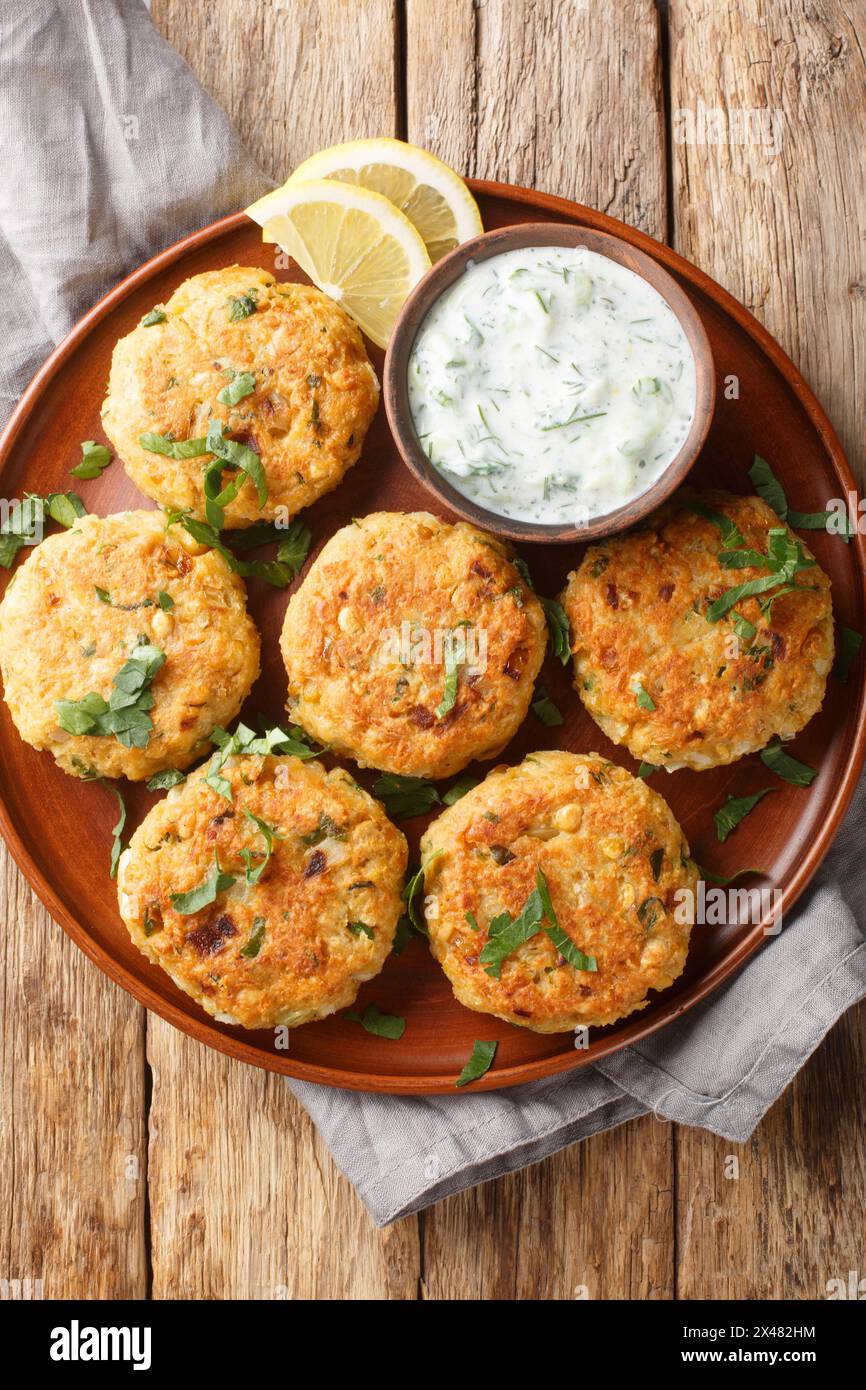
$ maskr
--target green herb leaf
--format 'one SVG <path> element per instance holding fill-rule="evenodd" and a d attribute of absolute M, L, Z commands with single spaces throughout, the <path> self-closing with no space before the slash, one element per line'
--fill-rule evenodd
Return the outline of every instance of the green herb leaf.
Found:
<path fill-rule="evenodd" d="M 408 880 L 401 894 L 402 898 L 406 905 L 408 919 L 417 932 L 423 935 L 427 935 L 426 924 L 417 911 L 414 901 L 419 887 L 423 884 L 427 869 L 444 852 L 438 849 L 430 857 Z"/>
<path fill-rule="evenodd" d="M 746 545 L 744 539 L 735 523 L 728 517 L 697 501 L 690 501 L 684 505 L 686 510 L 698 515 L 711 522 L 720 530 L 723 545 L 727 548 Z"/>
<path fill-rule="evenodd" d="M 347 838 L 347 831 L 339 826 L 327 813 L 321 812 L 317 824 L 313 831 L 300 836 L 301 842 L 308 847 L 314 847 L 322 843 L 325 839 L 330 838 L 344 842 Z"/>
<path fill-rule="evenodd" d="M 202 883 L 187 892 L 170 894 L 170 902 L 174 911 L 180 915 L 191 915 L 212 904 L 220 894 L 225 892 L 235 884 L 236 877 L 222 871 L 219 862 L 218 851 L 214 851 L 214 867 Z"/>
<path fill-rule="evenodd" d="M 222 768 L 230 757 L 243 754 L 261 756 L 276 754 L 296 757 L 303 761 L 317 757 L 324 749 L 316 749 L 310 746 L 303 731 L 294 725 L 285 730 L 279 726 L 270 727 L 260 735 L 243 723 L 239 723 L 232 735 L 217 727 L 211 733 L 211 741 L 219 747 L 212 757 L 204 780 L 215 792 L 232 802 L 231 783 L 220 774 Z"/>
<path fill-rule="evenodd" d="M 455 1087 L 462 1087 L 480 1078 L 488 1072 L 493 1063 L 498 1046 L 497 1041 L 482 1041 L 476 1040 L 473 1045 L 472 1054 L 462 1069 L 455 1083 Z"/>
<path fill-rule="evenodd" d="M 833 672 L 834 676 L 841 681 L 846 680 L 852 665 L 858 654 L 863 641 L 862 633 L 844 626 L 840 636 L 839 648 Z"/>
<path fill-rule="evenodd" d="M 48 513 L 51 519 L 68 529 L 72 528 L 80 517 L 88 513 L 79 495 L 74 492 L 57 492 L 48 494 L 45 500 Z"/>
<path fill-rule="evenodd" d="M 728 876 L 720 875 L 697 864 L 700 878 L 715 885 L 726 886 L 743 876 L 750 875 L 766 876 L 764 870 L 753 868 L 743 868 Z"/>
<path fill-rule="evenodd" d="M 491 919 L 488 928 L 488 939 L 478 959 L 485 967 L 486 973 L 496 979 L 500 978 L 502 964 L 510 954 L 539 931 L 545 910 L 537 886 L 530 894 L 520 914 L 513 920 L 507 911 Z"/>
<path fill-rule="evenodd" d="M 353 1010 L 348 1012 L 343 1016 L 347 1019 L 360 1023 L 367 1032 L 373 1035 L 393 1040 L 400 1040 L 405 1032 L 406 1024 L 406 1019 L 384 1013 L 376 1004 L 369 1004 L 362 1015 Z"/>
<path fill-rule="evenodd" d="M 172 611 L 174 604 L 174 600 L 169 594 L 161 590 L 157 594 L 157 602 L 160 609 L 166 612 Z"/>
<path fill-rule="evenodd" d="M 768 462 L 756 453 L 753 465 L 749 470 L 748 475 L 758 493 L 783 522 L 787 517 L 788 511 L 787 499 L 783 487 L 774 474 Z"/>
<path fill-rule="evenodd" d="M 749 644 L 755 637 L 757 632 L 757 628 L 740 614 L 733 610 L 731 617 L 734 630 L 738 638 Z"/>
<path fill-rule="evenodd" d="M 547 881 L 543 871 L 539 868 L 536 874 L 536 887 L 541 899 L 544 915 L 550 925 L 544 927 L 544 931 L 567 962 L 575 969 L 588 972 L 596 972 L 597 966 L 595 958 L 587 955 L 579 949 L 558 922 L 552 902 Z"/>
<path fill-rule="evenodd" d="M 155 307 L 144 316 L 140 322 L 140 326 L 152 326 L 167 321 L 167 314 L 160 308 Z"/>
<path fill-rule="evenodd" d="M 155 773 L 146 783 L 147 789 L 152 791 L 169 789 L 186 781 L 186 774 L 175 768 L 171 768 Z"/>
<path fill-rule="evenodd" d="M 659 909 L 664 907 L 662 900 L 655 896 L 650 896 L 643 900 L 637 908 L 637 916 L 648 934 L 654 927 L 658 919 Z"/>
<path fill-rule="evenodd" d="M 395 934 L 391 949 L 393 954 L 398 955 L 402 954 L 406 947 L 413 938 L 414 934 L 411 923 L 407 915 L 403 914 L 399 919 L 396 927 Z"/>
<path fill-rule="evenodd" d="M 116 878 L 119 860 L 122 850 L 122 843 L 121 836 L 126 823 L 127 813 L 123 797 L 116 787 L 109 788 L 117 799 L 119 810 L 119 817 L 112 829 L 113 839 L 110 860 L 110 875 L 112 879 Z"/>
<path fill-rule="evenodd" d="M 765 766 L 786 782 L 797 786 L 808 787 L 817 776 L 817 772 L 786 753 L 780 739 L 776 737 L 762 750 L 760 757 Z"/>
<path fill-rule="evenodd" d="M 636 700 L 640 707 L 650 712 L 655 711 L 656 706 L 651 697 L 641 684 L 637 683 L 634 689 Z"/>
<path fill-rule="evenodd" d="M 355 935 L 363 934 L 371 940 L 373 940 L 375 935 L 374 929 L 361 920 L 347 922 L 348 930 Z"/>
<path fill-rule="evenodd" d="M 9 506 L 6 518 L 0 527 L 0 567 L 10 568 L 22 547 L 36 544 L 42 537 L 42 530 L 47 520 L 53 520 L 68 528 L 74 525 L 78 517 L 87 513 L 84 504 L 75 492 L 63 493 L 53 493 L 45 497 L 35 494 L 26 494 L 22 501 Z"/>
<path fill-rule="evenodd" d="M 539 595 L 539 600 L 544 610 L 548 625 L 548 631 L 549 643 L 552 654 L 560 661 L 563 666 L 567 665 L 571 654 L 570 633 L 568 618 L 560 604 L 556 601 Z"/>
<path fill-rule="evenodd" d="M 265 853 L 260 863 L 254 867 L 252 861 L 252 852 L 245 848 L 240 851 L 241 857 L 244 861 L 246 866 L 245 877 L 248 884 L 253 885 L 258 883 L 272 855 L 275 842 L 284 838 L 278 830 L 245 808 L 244 815 L 251 823 L 255 825 L 265 842 Z"/>
<path fill-rule="evenodd" d="M 216 420 L 210 420 L 206 442 L 208 451 L 230 466 L 238 469 L 247 475 L 256 487 L 259 507 L 264 507 L 268 497 L 268 488 L 266 476 L 259 454 L 248 446 L 224 436 L 222 423 Z"/>
<path fill-rule="evenodd" d="M 638 773 L 638 778 L 645 779 L 652 775 L 659 770 L 659 766 L 645 761 L 642 761 L 639 766 Z"/>
<path fill-rule="evenodd" d="M 206 438 L 199 437 L 180 441 L 175 440 L 168 435 L 163 435 L 153 432 L 146 432 L 139 436 L 139 445 L 147 451 L 177 460 L 183 460 L 204 455 L 210 452 Z"/>
<path fill-rule="evenodd" d="M 435 709 L 436 719 L 441 719 L 455 707 L 458 689 L 460 658 L 460 644 L 456 641 L 454 632 L 448 632 L 444 645 L 445 673 L 444 691 L 442 699 Z"/>
<path fill-rule="evenodd" d="M 442 802 L 437 790 L 431 783 L 422 778 L 386 773 L 379 777 L 373 785 L 373 795 L 383 803 L 389 816 L 395 819 L 405 819 L 426 814 L 436 805 Z"/>
<path fill-rule="evenodd" d="M 112 454 L 106 446 L 98 444 L 92 440 L 81 442 L 82 460 L 70 470 L 70 475 L 83 480 L 99 478 L 112 459 Z"/>
<path fill-rule="evenodd" d="M 294 578 L 299 573 L 308 555 L 312 539 L 312 533 L 308 527 L 296 518 L 285 532 L 285 538 L 278 547 L 277 558 L 278 562 L 288 567 Z"/>
<path fill-rule="evenodd" d="M 107 703 L 98 693 L 91 693 L 77 701 L 55 700 L 59 724 L 65 731 L 78 735 L 114 736 L 126 747 L 146 748 L 153 725 L 148 713 L 155 701 L 149 685 L 165 662 L 165 655 L 159 648 L 141 640 L 113 680 L 113 688 Z"/>
<path fill-rule="evenodd" d="M 248 372 L 238 372 L 233 377 L 217 394 L 217 401 L 230 406 L 234 406 L 249 395 L 254 392 L 256 384 L 255 374 Z"/>
<path fill-rule="evenodd" d="M 661 847 L 652 851 L 649 857 L 649 860 L 654 881 L 658 882 L 663 864 L 664 858 L 664 851 Z"/>
<path fill-rule="evenodd" d="M 258 289 L 250 288 L 247 292 L 239 296 L 230 298 L 228 302 L 229 312 L 229 321 L 234 322 L 240 321 L 250 316 L 256 311 L 258 303 Z"/>
<path fill-rule="evenodd" d="M 479 784 L 480 778 L 469 776 L 463 776 L 454 783 L 442 796 L 442 802 L 446 805 L 450 806 L 455 804 L 472 789 Z"/>
<path fill-rule="evenodd" d="M 542 684 L 536 688 L 535 697 L 531 706 L 532 712 L 548 727 L 556 727 L 564 724 L 564 718 L 560 711 L 548 694 L 546 689 Z"/>
<path fill-rule="evenodd" d="M 257 957 L 262 946 L 266 930 L 266 918 L 257 915 L 253 921 L 249 938 L 245 946 L 240 949 L 240 955 L 246 958 L 253 959 Z"/>
<path fill-rule="evenodd" d="M 98 586 L 94 586 L 94 590 L 98 599 L 104 604 L 108 606 L 112 606 L 112 599 L 110 593 L 106 590 Z"/>
<path fill-rule="evenodd" d="M 729 795 L 723 806 L 714 814 L 714 821 L 718 840 L 723 843 L 730 834 L 766 795 L 775 789 L 766 788 L 753 795 L 739 798 Z"/>

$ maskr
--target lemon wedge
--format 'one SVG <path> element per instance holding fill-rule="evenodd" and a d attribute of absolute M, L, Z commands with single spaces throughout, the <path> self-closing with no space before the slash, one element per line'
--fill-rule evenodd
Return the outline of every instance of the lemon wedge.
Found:
<path fill-rule="evenodd" d="M 343 306 L 373 343 L 386 348 L 393 325 L 409 292 L 430 268 L 430 259 L 421 236 L 406 216 L 381 194 L 334 180 L 294 180 L 268 194 L 246 209 L 247 215 L 263 227 L 263 241 L 277 244 L 291 256 L 323 292 Z"/>
<path fill-rule="evenodd" d="M 354 141 L 325 149 L 310 157 L 295 170 L 289 181 L 327 178 L 368 189 L 387 198 L 412 222 L 425 242 L 431 261 L 436 261 L 457 245 L 481 233 L 483 228 L 479 209 L 465 183 L 453 169 L 426 150 L 396 139 L 381 137 Z"/>

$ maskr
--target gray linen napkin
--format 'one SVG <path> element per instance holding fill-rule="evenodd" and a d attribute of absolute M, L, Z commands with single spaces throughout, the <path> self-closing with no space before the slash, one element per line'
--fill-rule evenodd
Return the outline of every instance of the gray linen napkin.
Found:
<path fill-rule="evenodd" d="M 185 233 L 251 201 L 267 186 L 218 107 L 206 96 L 183 61 L 156 33 L 140 0 L 0 0 L 0 289 L 5 307 L 5 351 L 0 360 L 0 418 L 4 419 L 35 369 L 83 310 L 133 267 Z M 745 1140 L 840 1015 L 866 994 L 866 888 L 860 833 L 866 811 L 865 781 L 830 856 L 789 922 L 724 989 L 649 1041 L 577 1073 L 498 1093 L 411 1099 L 349 1093 L 304 1083 L 292 1084 L 377 1223 L 383 1225 L 470 1186 L 535 1162 L 571 1143 L 645 1113 L 705 1128 L 736 1142 Z"/>

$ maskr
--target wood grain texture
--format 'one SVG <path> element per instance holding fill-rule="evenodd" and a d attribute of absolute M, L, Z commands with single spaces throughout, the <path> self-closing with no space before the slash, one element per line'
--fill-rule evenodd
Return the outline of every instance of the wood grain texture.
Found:
<path fill-rule="evenodd" d="M 0 1299 L 27 1297 L 143 1298 L 146 1292 L 144 1107 L 143 1010 L 90 964 L 49 918 L 4 850 L 0 874 L 0 913 L 5 999 L 2 1024 L 2 1123 L 0 1129 Z"/>
<path fill-rule="evenodd" d="M 762 0 L 669 0 L 675 246 L 726 287 L 753 311 L 796 361 L 835 424 L 861 485 L 866 481 L 862 408 L 866 387 L 866 268 L 863 233 L 866 222 L 866 194 L 862 166 L 866 71 L 866 14 L 858 0 L 776 0 L 770 7 Z M 687 114 L 693 112 L 695 132 L 711 140 L 742 128 L 744 111 L 760 135 L 747 143 L 695 143 L 679 140 L 689 130 Z"/>
<path fill-rule="evenodd" d="M 665 146 L 658 16 L 653 0 L 623 0 L 601 7 L 591 0 L 406 0 L 407 137 L 434 150 L 464 173 L 558 193 L 617 216 L 654 235 L 663 236 L 665 221 Z"/>
<path fill-rule="evenodd" d="M 148 1018 L 148 1055 L 153 1071 L 153 1103 L 149 1121 L 153 1295 L 157 1298 L 415 1298 L 420 1270 L 417 1221 L 414 1217 L 385 1232 L 376 1230 L 285 1083 L 206 1051 L 151 1014 Z M 396 134 L 398 115 L 396 2 L 387 0 L 247 0 L 243 5 L 216 0 L 190 5 L 187 0 L 153 0 L 154 21 L 232 117 L 252 154 L 272 177 L 283 179 L 297 162 L 322 146 L 370 134 Z"/>
<path fill-rule="evenodd" d="M 781 0 L 770 8 L 760 0 L 669 0 L 675 246 L 744 301 L 792 355 L 828 410 L 862 485 L 864 474 L 862 405 L 866 383 L 866 266 L 863 255 L 866 198 L 861 167 L 864 118 L 864 14 L 843 0 Z M 677 1295 L 681 1298 L 814 1298 L 824 1296 L 827 1281 L 863 1269 L 866 1166 L 862 1143 L 866 1049 L 866 1006 L 850 1011 L 744 1147 L 735 1146 L 697 1130 L 677 1130 Z M 735 112 L 752 111 L 752 143 L 695 143 L 681 136 L 738 133 Z M 739 1178 L 730 1178 L 729 1155 L 739 1162 Z"/>
<path fill-rule="evenodd" d="M 605 7 L 603 24 L 594 5 L 560 0 L 406 1 L 407 139 L 431 149 L 466 174 L 511 181 L 576 198 L 662 238 L 666 223 L 664 129 L 658 20 L 652 0 L 627 0 Z M 674 1257 L 671 1203 L 673 1148 L 672 1130 L 649 1119 L 597 1136 L 526 1171 L 453 1198 L 425 1213 L 422 1224 L 425 1297 L 434 1298 L 575 1298 L 578 1286 L 595 1298 L 672 1297 Z"/>
<path fill-rule="evenodd" d="M 397 0 L 236 0 L 153 0 L 152 13 L 155 24 L 186 60 L 204 86 L 226 110 L 264 172 L 282 183 L 295 165 L 317 149 L 351 138 L 398 133 Z"/>

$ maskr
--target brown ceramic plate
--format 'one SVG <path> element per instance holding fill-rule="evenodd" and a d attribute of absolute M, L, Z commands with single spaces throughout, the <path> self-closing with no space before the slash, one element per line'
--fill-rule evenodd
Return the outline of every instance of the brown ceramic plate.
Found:
<path fill-rule="evenodd" d="M 287 1075 L 351 1089 L 412 1093 L 450 1093 L 476 1038 L 500 1040 L 494 1069 L 473 1090 L 511 1086 L 583 1065 L 661 1028 L 716 988 L 763 943 L 761 925 L 696 928 L 686 971 L 674 986 L 625 1023 L 595 1032 L 588 1050 L 576 1052 L 571 1035 L 541 1036 L 462 1009 L 420 938 L 389 960 L 381 976 L 364 986 L 360 998 L 408 1019 L 402 1042 L 379 1039 L 340 1017 L 292 1031 L 288 1052 L 276 1050 L 270 1033 L 248 1033 L 215 1024 L 132 946 L 121 923 L 107 869 L 116 802 L 105 787 L 75 781 L 20 741 L 3 704 L 0 708 L 0 827 L 18 863 L 54 917 L 88 956 L 136 998 L 193 1037 L 238 1058 Z M 650 238 L 592 210 L 553 197 L 490 183 L 473 183 L 487 228 L 528 221 L 571 221 L 620 236 L 662 263 L 685 290 L 701 317 L 713 348 L 720 393 L 708 442 L 692 476 L 694 482 L 750 491 L 746 471 L 756 450 L 771 462 L 797 511 L 817 511 L 855 486 L 834 430 L 792 363 L 749 313 L 701 272 Z M 656 774 L 652 780 L 680 818 L 698 862 L 725 874 L 747 865 L 765 869 L 787 912 L 821 863 L 854 788 L 864 754 L 864 684 L 862 657 L 844 685 L 831 678 L 825 708 L 796 741 L 793 752 L 820 772 L 808 791 L 775 780 L 755 757 L 709 773 Z M 0 496 L 65 489 L 82 439 L 103 440 L 99 415 L 114 342 L 189 275 L 238 262 L 273 269 L 273 249 L 262 245 L 259 228 L 237 213 L 182 241 L 139 269 L 86 315 L 29 385 L 0 443 Z M 430 509 L 431 498 L 399 459 L 380 408 L 361 460 L 342 486 L 306 513 L 318 547 L 353 516 L 375 510 Z M 579 705 L 563 668 L 548 658 L 541 678 L 567 718 L 563 728 L 549 731 L 531 715 L 502 759 L 514 764 L 532 749 L 597 750 L 635 771 L 628 754 L 610 745 Z M 244 712 L 281 718 L 286 683 L 276 644 L 287 595 L 251 581 L 250 606 L 264 637 L 263 671 Z M 822 532 L 806 538 L 832 579 L 837 622 L 864 631 L 863 537 L 848 545 Z M 101 514 L 147 505 L 116 461 L 99 480 L 77 484 L 88 508 Z M 577 546 L 525 546 L 523 551 L 541 592 L 554 596 L 579 553 Z M 711 815 L 729 793 L 746 794 L 773 783 L 777 788 L 722 846 L 716 840 Z M 156 798 L 142 788 L 124 784 L 131 830 Z M 726 399 L 724 385 L 732 375 L 739 379 L 739 398 Z M 403 824 L 414 845 L 424 824 L 418 821 Z M 380 373 L 383 354 L 371 351 Z"/>

